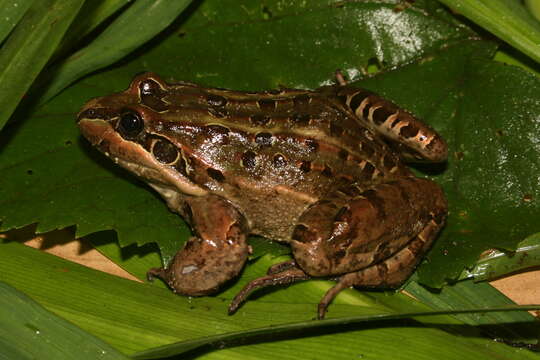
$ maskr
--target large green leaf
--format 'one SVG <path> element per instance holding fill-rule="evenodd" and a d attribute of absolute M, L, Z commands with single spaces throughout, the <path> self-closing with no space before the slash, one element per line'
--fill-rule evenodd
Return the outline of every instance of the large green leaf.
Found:
<path fill-rule="evenodd" d="M 537 357 L 532 353 L 509 347 L 480 336 L 479 329 L 465 325 L 448 316 L 412 320 L 390 321 L 368 324 L 344 325 L 309 331 L 306 327 L 321 327 L 320 321 L 312 320 L 318 299 L 332 283 L 325 281 L 314 281 L 294 285 L 285 290 L 266 294 L 264 301 L 250 301 L 233 316 L 226 316 L 227 301 L 221 298 L 209 297 L 194 299 L 175 295 L 167 290 L 111 276 L 52 256 L 14 242 L 0 242 L 0 280 L 15 286 L 48 309 L 108 342 L 116 348 L 129 354 L 178 341 L 186 341 L 184 351 L 194 345 L 203 346 L 197 354 L 202 358 L 223 359 L 253 358 L 264 359 L 330 358 L 348 359 L 358 356 L 381 359 L 394 359 L 398 350 L 402 359 L 432 359 L 435 351 L 441 359 L 472 359 L 494 357 L 527 359 Z M 338 297 L 329 314 L 333 318 L 372 315 L 390 315 L 402 312 L 423 312 L 430 309 L 403 295 L 365 294 L 352 290 L 346 290 Z M 266 257 L 248 270 L 248 278 L 260 276 L 269 264 Z M 265 337 L 245 338 L 258 331 L 264 331 Z M 215 342 L 219 335 L 223 341 L 235 337 L 237 342 Z M 283 324 L 276 331 L 270 327 Z M 230 288 L 231 293 L 238 289 Z"/>
<path fill-rule="evenodd" d="M 11 169 L 0 189 L 5 195 L 0 198 L 6 210 L 0 217 L 3 221 L 2 228 L 19 227 L 32 222 L 39 222 L 38 232 L 78 224 L 78 235 L 106 229 L 117 229 L 121 245 L 154 241 L 160 244 L 166 262 L 180 245 L 172 241 L 181 237 L 176 233 L 181 223 L 152 193 L 136 190 L 141 186 L 126 175 L 123 180 L 118 175 L 126 172 L 116 170 L 83 142 L 79 148 L 79 136 L 73 120 L 74 114 L 86 99 L 126 87 L 133 74 L 144 70 L 159 69 L 163 74 L 177 78 L 239 88 L 261 88 L 286 84 L 290 86 L 314 86 L 330 79 L 336 67 L 347 68 L 350 75 L 369 65 L 371 59 L 388 66 L 410 61 L 425 52 L 467 39 L 472 34 L 468 30 L 455 27 L 440 8 L 415 9 L 396 17 L 393 4 L 367 4 L 353 3 L 342 6 L 328 5 L 322 1 L 307 4 L 295 3 L 282 10 L 274 3 L 263 11 L 257 3 L 250 2 L 225 4 L 216 0 L 203 3 L 192 18 L 149 52 L 109 72 L 98 75 L 75 87 L 35 115 L 31 122 L 12 133 L 4 133 L 6 137 L 16 135 L 11 144 L 3 149 L 0 168 Z M 384 15 L 392 17 L 414 42 L 402 42 L 405 33 L 397 31 L 387 32 L 383 26 Z M 274 17 L 265 19 L 270 10 Z M 335 39 L 336 30 L 343 35 Z M 365 43 L 374 44 L 374 48 L 366 47 Z M 412 38 L 410 28 L 416 31 Z M 427 25 L 429 33 L 422 31 Z M 31 206 L 34 212 L 26 211 Z M 254 62 L 256 66 L 245 66 Z M 187 236 L 185 229 L 182 238 Z"/>
<path fill-rule="evenodd" d="M 176 216 L 168 211 L 162 201 L 124 171 L 117 169 L 81 140 L 73 120 L 75 112 L 86 99 L 125 88 L 133 74 L 145 70 L 156 70 L 166 77 L 225 87 L 259 89 L 284 85 L 291 87 L 313 87 L 330 81 L 335 68 L 342 68 L 355 79 L 373 62 L 387 71 L 363 80 L 361 85 L 377 91 L 423 117 L 448 139 L 451 155 L 446 169 L 426 167 L 445 186 L 451 209 L 448 224 L 422 272 L 423 281 L 438 287 L 448 278 L 455 277 L 485 249 L 490 247 L 513 248 L 518 241 L 538 229 L 527 219 L 538 217 L 538 183 L 534 174 L 538 172 L 538 148 L 536 143 L 539 79 L 514 67 L 505 67 L 489 60 L 495 49 L 493 44 L 480 40 L 433 1 L 421 1 L 401 12 L 396 2 L 292 2 L 284 7 L 279 0 L 262 5 L 249 1 L 242 2 L 204 1 L 193 15 L 146 51 L 109 71 L 92 76 L 72 87 L 33 116 L 32 120 L 1 135 L 4 139 L 14 136 L 1 150 L 0 170 L 8 176 L 0 178 L 0 215 L 3 230 L 38 222 L 38 232 L 77 224 L 79 236 L 101 230 L 116 229 L 121 246 L 157 241 L 166 263 L 188 236 L 187 229 Z"/>
<path fill-rule="evenodd" d="M 13 360 L 53 359 L 58 360 L 64 359 L 69 360 L 76 358 L 82 360 L 108 359 L 127 360 L 128 358 L 106 343 L 83 331 L 72 324 L 48 311 L 24 294 L 0 281 L 0 359 Z"/>

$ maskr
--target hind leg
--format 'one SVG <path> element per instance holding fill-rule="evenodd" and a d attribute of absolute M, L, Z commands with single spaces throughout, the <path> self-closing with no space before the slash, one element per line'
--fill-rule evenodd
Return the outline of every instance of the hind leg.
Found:
<path fill-rule="evenodd" d="M 323 319 L 329 305 L 336 296 L 344 289 L 354 286 L 373 288 L 398 288 L 411 275 L 422 256 L 431 246 L 438 233 L 443 225 L 432 219 L 428 225 L 404 248 L 389 258 L 373 266 L 368 267 L 359 271 L 346 274 L 342 276 L 338 279 L 337 284 L 327 291 L 321 300 L 318 306 L 318 318 Z"/>
<path fill-rule="evenodd" d="M 346 196 L 342 193 L 331 195 L 328 200 L 323 200 L 310 207 L 301 217 L 292 236 L 291 245 L 296 263 L 288 263 L 283 272 L 275 272 L 252 282 L 234 298 L 230 308 L 233 312 L 251 291 L 261 287 L 278 284 L 287 284 L 312 277 L 340 277 L 339 283 L 323 298 L 319 307 L 319 316 L 323 316 L 328 304 L 340 290 L 353 285 L 375 287 L 397 287 L 411 274 L 422 255 L 427 251 L 443 224 L 446 216 L 446 201 L 439 186 L 429 180 L 412 178 L 399 179 L 374 186 L 370 189 Z"/>

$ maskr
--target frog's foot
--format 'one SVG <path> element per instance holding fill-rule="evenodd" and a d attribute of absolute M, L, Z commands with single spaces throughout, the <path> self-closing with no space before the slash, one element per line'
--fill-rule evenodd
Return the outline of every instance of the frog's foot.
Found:
<path fill-rule="evenodd" d="M 269 286 L 282 285 L 288 285 L 298 281 L 310 279 L 310 276 L 299 268 L 290 266 L 291 267 L 281 272 L 275 273 L 261 277 L 250 282 L 237 294 L 231 302 L 228 311 L 229 315 L 234 314 L 242 303 L 243 303 L 252 291 Z M 269 269 L 269 271 L 277 266 L 275 265 Z M 285 263 L 277 264 L 278 266 Z"/>
<path fill-rule="evenodd" d="M 162 268 L 152 268 L 148 270 L 146 274 L 147 280 L 151 282 L 157 277 L 157 278 L 164 279 L 165 277 L 166 269 Z"/>
<path fill-rule="evenodd" d="M 245 226 L 245 220 L 236 209 L 226 201 L 216 196 L 190 198 L 184 205 L 185 212 L 192 215 L 189 218 L 197 236 L 191 237 L 177 253 L 166 269 L 160 268 L 149 269 L 147 276 L 150 280 L 157 276 L 165 281 L 172 290 L 177 293 L 192 296 L 200 296 L 210 294 L 217 291 L 223 284 L 237 276 L 241 271 L 247 259 L 249 250 L 246 239 L 248 231 Z"/>

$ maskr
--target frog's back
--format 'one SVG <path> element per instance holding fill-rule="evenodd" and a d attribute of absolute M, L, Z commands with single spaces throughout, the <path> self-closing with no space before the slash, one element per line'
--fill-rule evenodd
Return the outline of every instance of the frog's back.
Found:
<path fill-rule="evenodd" d="M 180 84 L 168 92 L 166 101 L 171 104 L 153 125 L 155 130 L 182 150 L 182 159 L 177 164 L 179 171 L 194 183 L 234 203 L 247 218 L 254 232 L 286 239 L 290 232 L 290 227 L 307 207 L 338 188 L 345 188 L 352 183 L 370 185 L 407 171 L 401 164 L 398 156 L 376 134 L 360 124 L 334 94 L 332 86 L 322 91 L 284 90 L 273 92 L 248 93 L 217 89 L 208 89 L 188 84 Z"/>

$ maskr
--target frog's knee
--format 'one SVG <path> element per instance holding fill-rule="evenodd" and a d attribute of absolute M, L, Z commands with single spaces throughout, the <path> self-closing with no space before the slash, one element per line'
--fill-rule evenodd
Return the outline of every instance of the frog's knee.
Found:
<path fill-rule="evenodd" d="M 302 270 L 311 276 L 325 276 L 330 274 L 332 269 L 332 264 L 327 254 L 324 244 L 329 237 L 315 227 L 311 227 L 301 224 L 296 226 L 293 234 L 291 246 L 295 260 Z"/>

